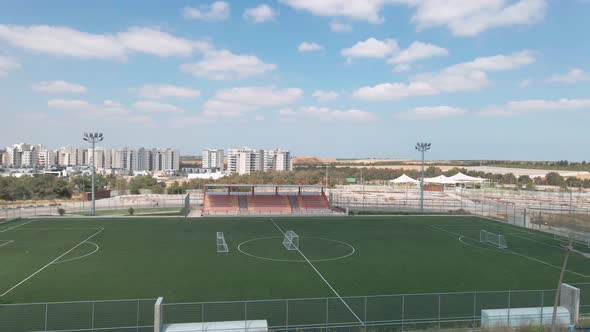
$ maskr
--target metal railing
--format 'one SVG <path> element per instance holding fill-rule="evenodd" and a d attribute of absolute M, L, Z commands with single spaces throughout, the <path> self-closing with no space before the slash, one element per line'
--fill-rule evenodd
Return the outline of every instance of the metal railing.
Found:
<path fill-rule="evenodd" d="M 59 332 L 72 331 L 110 331 L 114 330 L 121 331 L 153 331 L 155 299 L 133 299 L 127 300 L 85 301 L 13 304 L 0 304 L 0 331 L 20 332 L 43 331 Z"/>

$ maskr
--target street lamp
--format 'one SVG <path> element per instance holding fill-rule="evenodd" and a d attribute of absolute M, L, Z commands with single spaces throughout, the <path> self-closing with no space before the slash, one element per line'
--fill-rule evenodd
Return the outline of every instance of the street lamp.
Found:
<path fill-rule="evenodd" d="M 91 144 L 92 146 L 92 203 L 91 212 L 92 216 L 95 216 L 95 147 L 96 143 L 103 141 L 103 133 L 84 133 L 83 140 Z"/>
<path fill-rule="evenodd" d="M 420 183 L 421 193 L 421 212 L 424 212 L 424 168 L 425 152 L 429 150 L 431 146 L 431 143 L 426 143 L 418 142 L 415 147 L 415 149 L 421 152 L 422 161 L 421 166 L 421 179 Z"/>
<path fill-rule="evenodd" d="M 568 245 L 562 245 L 562 247 L 566 252 L 564 259 L 556 292 L 553 310 L 552 317 L 552 323 L 551 332 L 557 332 L 557 326 L 556 322 L 557 318 L 557 307 L 559 303 L 560 297 L 561 287 L 563 280 L 564 275 L 567 265 L 570 253 L 576 253 L 590 259 L 590 253 L 586 253 L 576 250 L 573 246 L 573 238 L 570 234 L 570 241 Z"/>

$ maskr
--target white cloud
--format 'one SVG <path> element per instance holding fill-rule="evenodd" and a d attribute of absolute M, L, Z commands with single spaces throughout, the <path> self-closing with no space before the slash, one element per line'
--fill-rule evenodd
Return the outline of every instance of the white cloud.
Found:
<path fill-rule="evenodd" d="M 412 66 L 408 64 L 397 64 L 393 69 L 393 71 L 398 73 L 405 72 L 412 70 Z"/>
<path fill-rule="evenodd" d="M 203 107 L 207 116 L 236 117 L 242 116 L 244 112 L 256 110 L 265 108 L 285 106 L 293 103 L 303 98 L 304 92 L 298 88 L 294 88 L 278 89 L 274 87 L 240 87 L 217 91 L 211 99 L 207 101 Z"/>
<path fill-rule="evenodd" d="M 581 69 L 575 68 L 564 74 L 554 74 L 546 80 L 550 82 L 561 83 L 570 83 L 570 84 L 579 82 L 590 81 L 590 75 Z"/>
<path fill-rule="evenodd" d="M 512 70 L 535 62 L 535 58 L 532 52 L 528 51 L 522 51 L 506 55 L 501 55 L 486 57 L 481 57 L 469 62 L 460 63 L 443 69 L 438 72 L 416 75 L 410 79 L 409 83 L 385 83 L 358 89 L 353 93 L 354 98 L 373 101 L 384 100 L 396 100 L 408 97 L 438 95 L 444 93 L 479 90 L 489 85 L 488 72 Z"/>
<path fill-rule="evenodd" d="M 295 9 L 308 11 L 317 16 L 338 17 L 345 17 L 356 20 L 367 21 L 374 24 L 382 23 L 384 20 L 380 13 L 383 4 L 388 1 L 382 0 L 303 0 L 280 0 L 280 1 Z"/>
<path fill-rule="evenodd" d="M 82 85 L 71 83 L 63 81 L 45 81 L 43 82 L 36 83 L 31 86 L 32 90 L 37 92 L 48 93 L 71 93 L 82 94 L 87 92 L 87 88 Z"/>
<path fill-rule="evenodd" d="M 377 116 L 372 113 L 360 110 L 353 109 L 349 110 L 342 110 L 332 109 L 324 107 L 305 107 L 300 109 L 300 114 L 322 121 L 333 122 L 351 122 L 355 123 L 372 122 L 377 120 Z"/>
<path fill-rule="evenodd" d="M 186 7 L 183 11 L 184 17 L 191 19 L 206 21 L 220 21 L 228 19 L 230 15 L 230 6 L 227 2 L 223 1 L 216 1 L 208 5 L 203 5 L 198 8 L 190 7 Z"/>
<path fill-rule="evenodd" d="M 280 109 L 278 113 L 282 116 L 293 116 L 297 114 L 293 109 L 289 108 L 284 108 L 286 109 Z"/>
<path fill-rule="evenodd" d="M 461 0 L 423 0 L 416 3 L 416 11 L 412 19 L 419 29 L 441 26 L 447 27 L 454 35 L 463 36 L 474 36 L 491 28 L 507 26 L 533 24 L 543 19 L 548 7 L 546 0 L 522 0 L 516 1 L 494 0 L 465 1 Z"/>
<path fill-rule="evenodd" d="M 353 58 L 384 58 L 392 54 L 397 51 L 399 47 L 395 39 L 386 39 L 382 41 L 374 38 L 368 38 L 367 40 L 358 42 L 350 48 L 346 48 L 341 51 L 342 55 L 348 58 L 349 62 Z"/>
<path fill-rule="evenodd" d="M 330 23 L 330 30 L 334 32 L 341 32 L 339 33 L 348 32 L 352 32 L 352 27 L 351 25 L 346 23 L 342 23 L 338 21 L 332 20 Z"/>
<path fill-rule="evenodd" d="M 322 103 L 331 101 L 335 100 L 339 98 L 339 94 L 337 92 L 331 91 L 316 90 L 313 94 L 313 98 L 314 96 L 318 101 Z"/>
<path fill-rule="evenodd" d="M 82 100 L 53 99 L 48 101 L 48 107 L 72 112 L 72 115 L 86 119 L 91 118 L 98 120 L 111 120 L 119 123 L 122 121 L 149 126 L 153 125 L 152 119 L 148 116 L 135 114 L 126 108 L 122 104 L 113 101 L 107 100 L 99 104 L 95 104 Z"/>
<path fill-rule="evenodd" d="M 150 99 L 161 99 L 169 97 L 184 98 L 196 98 L 200 96 L 200 92 L 199 90 L 171 85 L 145 85 L 137 89 L 137 93 L 140 97 Z"/>
<path fill-rule="evenodd" d="M 245 10 L 244 14 L 244 18 L 245 18 L 255 23 L 262 23 L 275 20 L 275 17 L 279 15 L 279 12 L 275 10 L 271 7 L 265 4 L 261 4 L 254 8 L 250 8 Z"/>
<path fill-rule="evenodd" d="M 466 114 L 466 110 L 459 108 L 452 107 L 448 106 L 436 106 L 434 107 L 418 107 L 408 111 L 404 112 L 398 114 L 398 117 L 409 119 L 420 120 L 430 120 L 462 115 Z"/>
<path fill-rule="evenodd" d="M 435 27 L 447 27 L 454 35 L 465 36 L 473 36 L 492 28 L 519 25 L 526 25 L 535 23 L 543 19 L 547 11 L 547 0 L 520 0 L 516 1 L 504 0 L 479 0 L 475 1 L 455 0 L 321 0 L 279 0 L 295 9 L 304 10 L 318 16 L 335 17 L 343 17 L 378 24 L 384 21 L 381 12 L 384 6 L 390 4 L 401 4 L 416 9 L 411 21 L 420 29 Z"/>
<path fill-rule="evenodd" d="M 323 49 L 323 46 L 320 45 L 316 43 L 310 42 L 303 42 L 299 44 L 298 49 L 299 52 L 307 52 L 318 51 Z"/>
<path fill-rule="evenodd" d="M 420 60 L 427 59 L 433 57 L 448 56 L 449 54 L 448 50 L 444 48 L 431 44 L 420 42 L 413 42 L 408 48 L 401 51 L 391 58 L 388 62 L 394 64 L 409 64 Z"/>
<path fill-rule="evenodd" d="M 196 76 L 217 80 L 224 80 L 241 79 L 264 74 L 274 70 L 278 67 L 274 64 L 265 63 L 257 57 L 252 55 L 236 55 L 227 50 L 207 52 L 202 60 L 198 62 L 185 64 L 181 65 L 181 69 Z"/>
<path fill-rule="evenodd" d="M 136 27 L 131 27 L 127 31 L 114 34 L 93 34 L 79 31 L 68 27 L 48 26 L 30 26 L 0 25 L 0 39 L 16 47 L 36 52 L 58 56 L 68 56 L 72 57 L 101 59 L 114 58 L 124 59 L 130 53 L 137 52 L 164 57 L 169 56 L 189 56 L 195 51 L 204 51 L 210 48 L 209 43 L 180 38 L 154 28 Z"/>
<path fill-rule="evenodd" d="M 0 77 L 4 76 L 5 75 L 10 71 L 20 68 L 20 63 L 15 60 L 11 58 L 2 56 L 0 54 Z"/>
<path fill-rule="evenodd" d="M 170 104 L 161 103 L 153 101 L 137 101 L 131 106 L 137 110 L 148 113 L 176 113 L 176 114 L 186 112 L 180 108 Z"/>
<path fill-rule="evenodd" d="M 537 99 L 535 100 L 513 101 L 501 106 L 492 106 L 485 108 L 478 113 L 485 116 L 511 116 L 535 112 L 552 111 L 562 111 L 586 109 L 590 109 L 590 99 L 570 99 L 548 100 Z"/>

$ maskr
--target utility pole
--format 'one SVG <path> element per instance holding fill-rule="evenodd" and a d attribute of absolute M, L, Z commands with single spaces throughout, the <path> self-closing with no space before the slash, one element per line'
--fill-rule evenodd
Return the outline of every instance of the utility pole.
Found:
<path fill-rule="evenodd" d="M 422 214 L 424 211 L 424 172 L 425 156 L 425 152 L 429 150 L 431 147 L 431 143 L 422 143 L 420 142 L 416 144 L 415 149 L 421 152 L 421 161 L 422 159 L 421 168 L 421 180 L 420 182 L 421 196 L 420 206 Z"/>
<path fill-rule="evenodd" d="M 83 140 L 90 143 L 92 147 L 92 198 L 92 202 L 91 213 L 94 217 L 96 212 L 95 205 L 95 147 L 96 143 L 103 141 L 103 133 L 84 133 Z"/>

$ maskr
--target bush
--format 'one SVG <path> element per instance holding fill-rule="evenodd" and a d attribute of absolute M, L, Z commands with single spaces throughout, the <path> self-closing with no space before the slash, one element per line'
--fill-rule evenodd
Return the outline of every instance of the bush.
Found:
<path fill-rule="evenodd" d="M 63 216 L 66 212 L 66 210 L 62 208 L 58 208 L 57 211 L 57 213 L 61 216 Z"/>
<path fill-rule="evenodd" d="M 131 206 L 128 210 L 129 215 L 133 216 L 135 212 L 134 208 L 132 207 Z"/>

